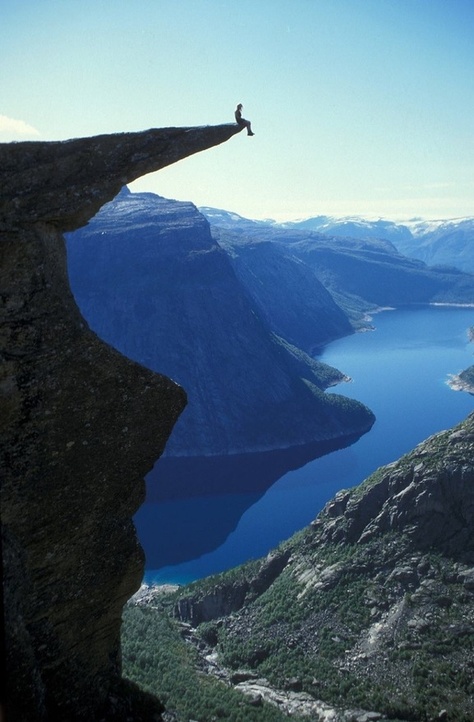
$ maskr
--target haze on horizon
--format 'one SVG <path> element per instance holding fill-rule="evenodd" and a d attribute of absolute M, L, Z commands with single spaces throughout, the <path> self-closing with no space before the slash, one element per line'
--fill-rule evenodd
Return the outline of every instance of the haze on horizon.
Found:
<path fill-rule="evenodd" d="M 286 220 L 317 215 L 358 215 L 398 220 L 416 217 L 433 219 L 474 216 L 474 43 L 474 5 L 471 0 L 291 0 L 182 0 L 178 3 L 165 0 L 24 0 L 2 7 L 0 99 L 0 141 L 49 140 L 170 126 L 208 125 L 232 122 L 236 103 L 244 103 L 244 116 L 250 118 L 256 135 L 249 139 L 243 132 L 225 144 L 134 182 L 130 188 L 231 211 L 246 217 Z"/>

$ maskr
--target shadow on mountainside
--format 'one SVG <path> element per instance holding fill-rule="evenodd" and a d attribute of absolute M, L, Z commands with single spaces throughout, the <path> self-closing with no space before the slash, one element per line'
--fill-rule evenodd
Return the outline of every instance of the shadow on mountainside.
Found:
<path fill-rule="evenodd" d="M 348 447 L 357 441 L 361 435 L 355 435 L 340 441 L 333 441 L 260 453 L 215 457 L 161 458 L 147 477 L 147 497 L 134 519 L 140 540 L 146 555 L 146 568 L 156 570 L 168 565 L 174 565 L 194 559 L 217 549 L 237 527 L 243 514 L 261 498 L 268 489 L 287 473 L 331 452 Z"/>

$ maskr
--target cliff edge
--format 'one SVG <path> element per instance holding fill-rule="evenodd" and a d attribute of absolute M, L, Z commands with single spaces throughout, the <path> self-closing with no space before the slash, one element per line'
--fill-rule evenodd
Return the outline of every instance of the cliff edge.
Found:
<path fill-rule="evenodd" d="M 120 628 L 123 603 L 137 590 L 143 575 L 143 557 L 131 518 L 144 499 L 144 475 L 152 468 L 186 402 L 183 390 L 177 384 L 121 356 L 91 332 L 78 310 L 68 284 L 63 232 L 82 226 L 129 181 L 225 141 L 241 130 L 236 124 L 207 127 L 152 129 L 147 131 L 55 142 L 26 142 L 0 145 L 0 221 L 2 268 L 0 326 L 2 415 L 0 421 L 2 472 L 1 500 L 7 683 L 7 721 L 125 719 L 135 705 L 132 699 L 120 699 Z M 155 714 L 160 707 L 150 702 Z"/>

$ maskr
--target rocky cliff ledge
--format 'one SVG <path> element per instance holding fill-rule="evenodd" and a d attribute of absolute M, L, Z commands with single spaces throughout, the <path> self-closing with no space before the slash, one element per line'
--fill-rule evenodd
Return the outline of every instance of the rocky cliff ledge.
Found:
<path fill-rule="evenodd" d="M 176 419 L 185 405 L 185 393 L 175 383 L 122 357 L 92 334 L 78 311 L 68 285 L 63 232 L 83 225 L 129 181 L 229 139 L 241 129 L 234 124 L 211 127 L 153 129 L 148 131 L 55 142 L 31 142 L 0 145 L 0 219 L 2 274 L 0 330 L 2 415 L 0 421 L 3 473 L 1 495 L 7 678 L 7 719 L 15 722 L 56 719 L 68 720 L 123 719 L 130 710 L 131 701 L 111 703 L 110 691 L 120 685 L 120 629 L 122 605 L 140 585 L 144 562 L 131 519 L 144 497 L 144 477 L 162 451 Z"/>

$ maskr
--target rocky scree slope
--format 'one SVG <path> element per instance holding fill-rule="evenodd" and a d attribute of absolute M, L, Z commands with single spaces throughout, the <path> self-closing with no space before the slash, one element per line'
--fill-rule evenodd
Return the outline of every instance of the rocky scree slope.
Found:
<path fill-rule="evenodd" d="M 138 587 L 143 576 L 143 558 L 131 519 L 144 497 L 144 477 L 162 451 L 176 419 L 185 405 L 185 394 L 175 383 L 121 356 L 92 333 L 79 312 L 69 288 L 63 232 L 84 225 L 99 208 L 117 194 L 125 182 L 230 139 L 239 129 L 235 124 L 212 127 L 152 129 L 148 131 L 53 142 L 12 143 L 0 145 L 0 224 L 2 261 L 0 334 L 2 414 L 0 424 L 2 459 L 1 511 L 6 647 L 6 716 L 16 722 L 55 720 L 125 719 L 134 708 L 137 720 L 140 695 L 125 688 L 120 676 L 120 631 L 122 606 Z M 156 701 L 142 702 L 148 719 L 161 707 Z"/>
<path fill-rule="evenodd" d="M 271 698 L 271 691 L 297 690 L 334 707 L 334 720 L 348 719 L 341 710 L 358 707 L 395 720 L 473 720 L 474 714 L 474 413 L 455 428 L 434 435 L 398 461 L 379 469 L 360 486 L 337 494 L 311 525 L 284 544 L 268 558 L 181 589 L 174 603 L 174 615 L 196 628 L 195 634 L 214 649 L 214 659 L 231 674 L 239 669 L 239 682 L 246 682 L 253 692 Z"/>
<path fill-rule="evenodd" d="M 68 261 L 72 288 L 83 315 L 99 336 L 132 359 L 168 374 L 186 389 L 189 404 L 177 423 L 165 453 L 170 456 L 201 456 L 254 452 L 352 438 L 370 429 L 375 418 L 365 406 L 339 395 L 323 393 L 327 386 L 345 379 L 342 373 L 310 358 L 286 336 L 290 325 L 270 325 L 261 305 L 257 305 L 237 277 L 228 256 L 211 235 L 208 223 L 192 204 L 168 200 L 152 194 L 123 192 L 103 208 L 87 226 L 68 236 Z M 315 278 L 311 290 L 319 289 L 320 302 L 312 301 L 311 322 L 313 339 L 318 340 L 353 331 L 348 320 Z M 310 320 L 306 321 L 306 334 L 310 336 Z M 267 288 L 276 279 L 266 278 Z M 331 319 L 327 325 L 324 313 Z"/>

